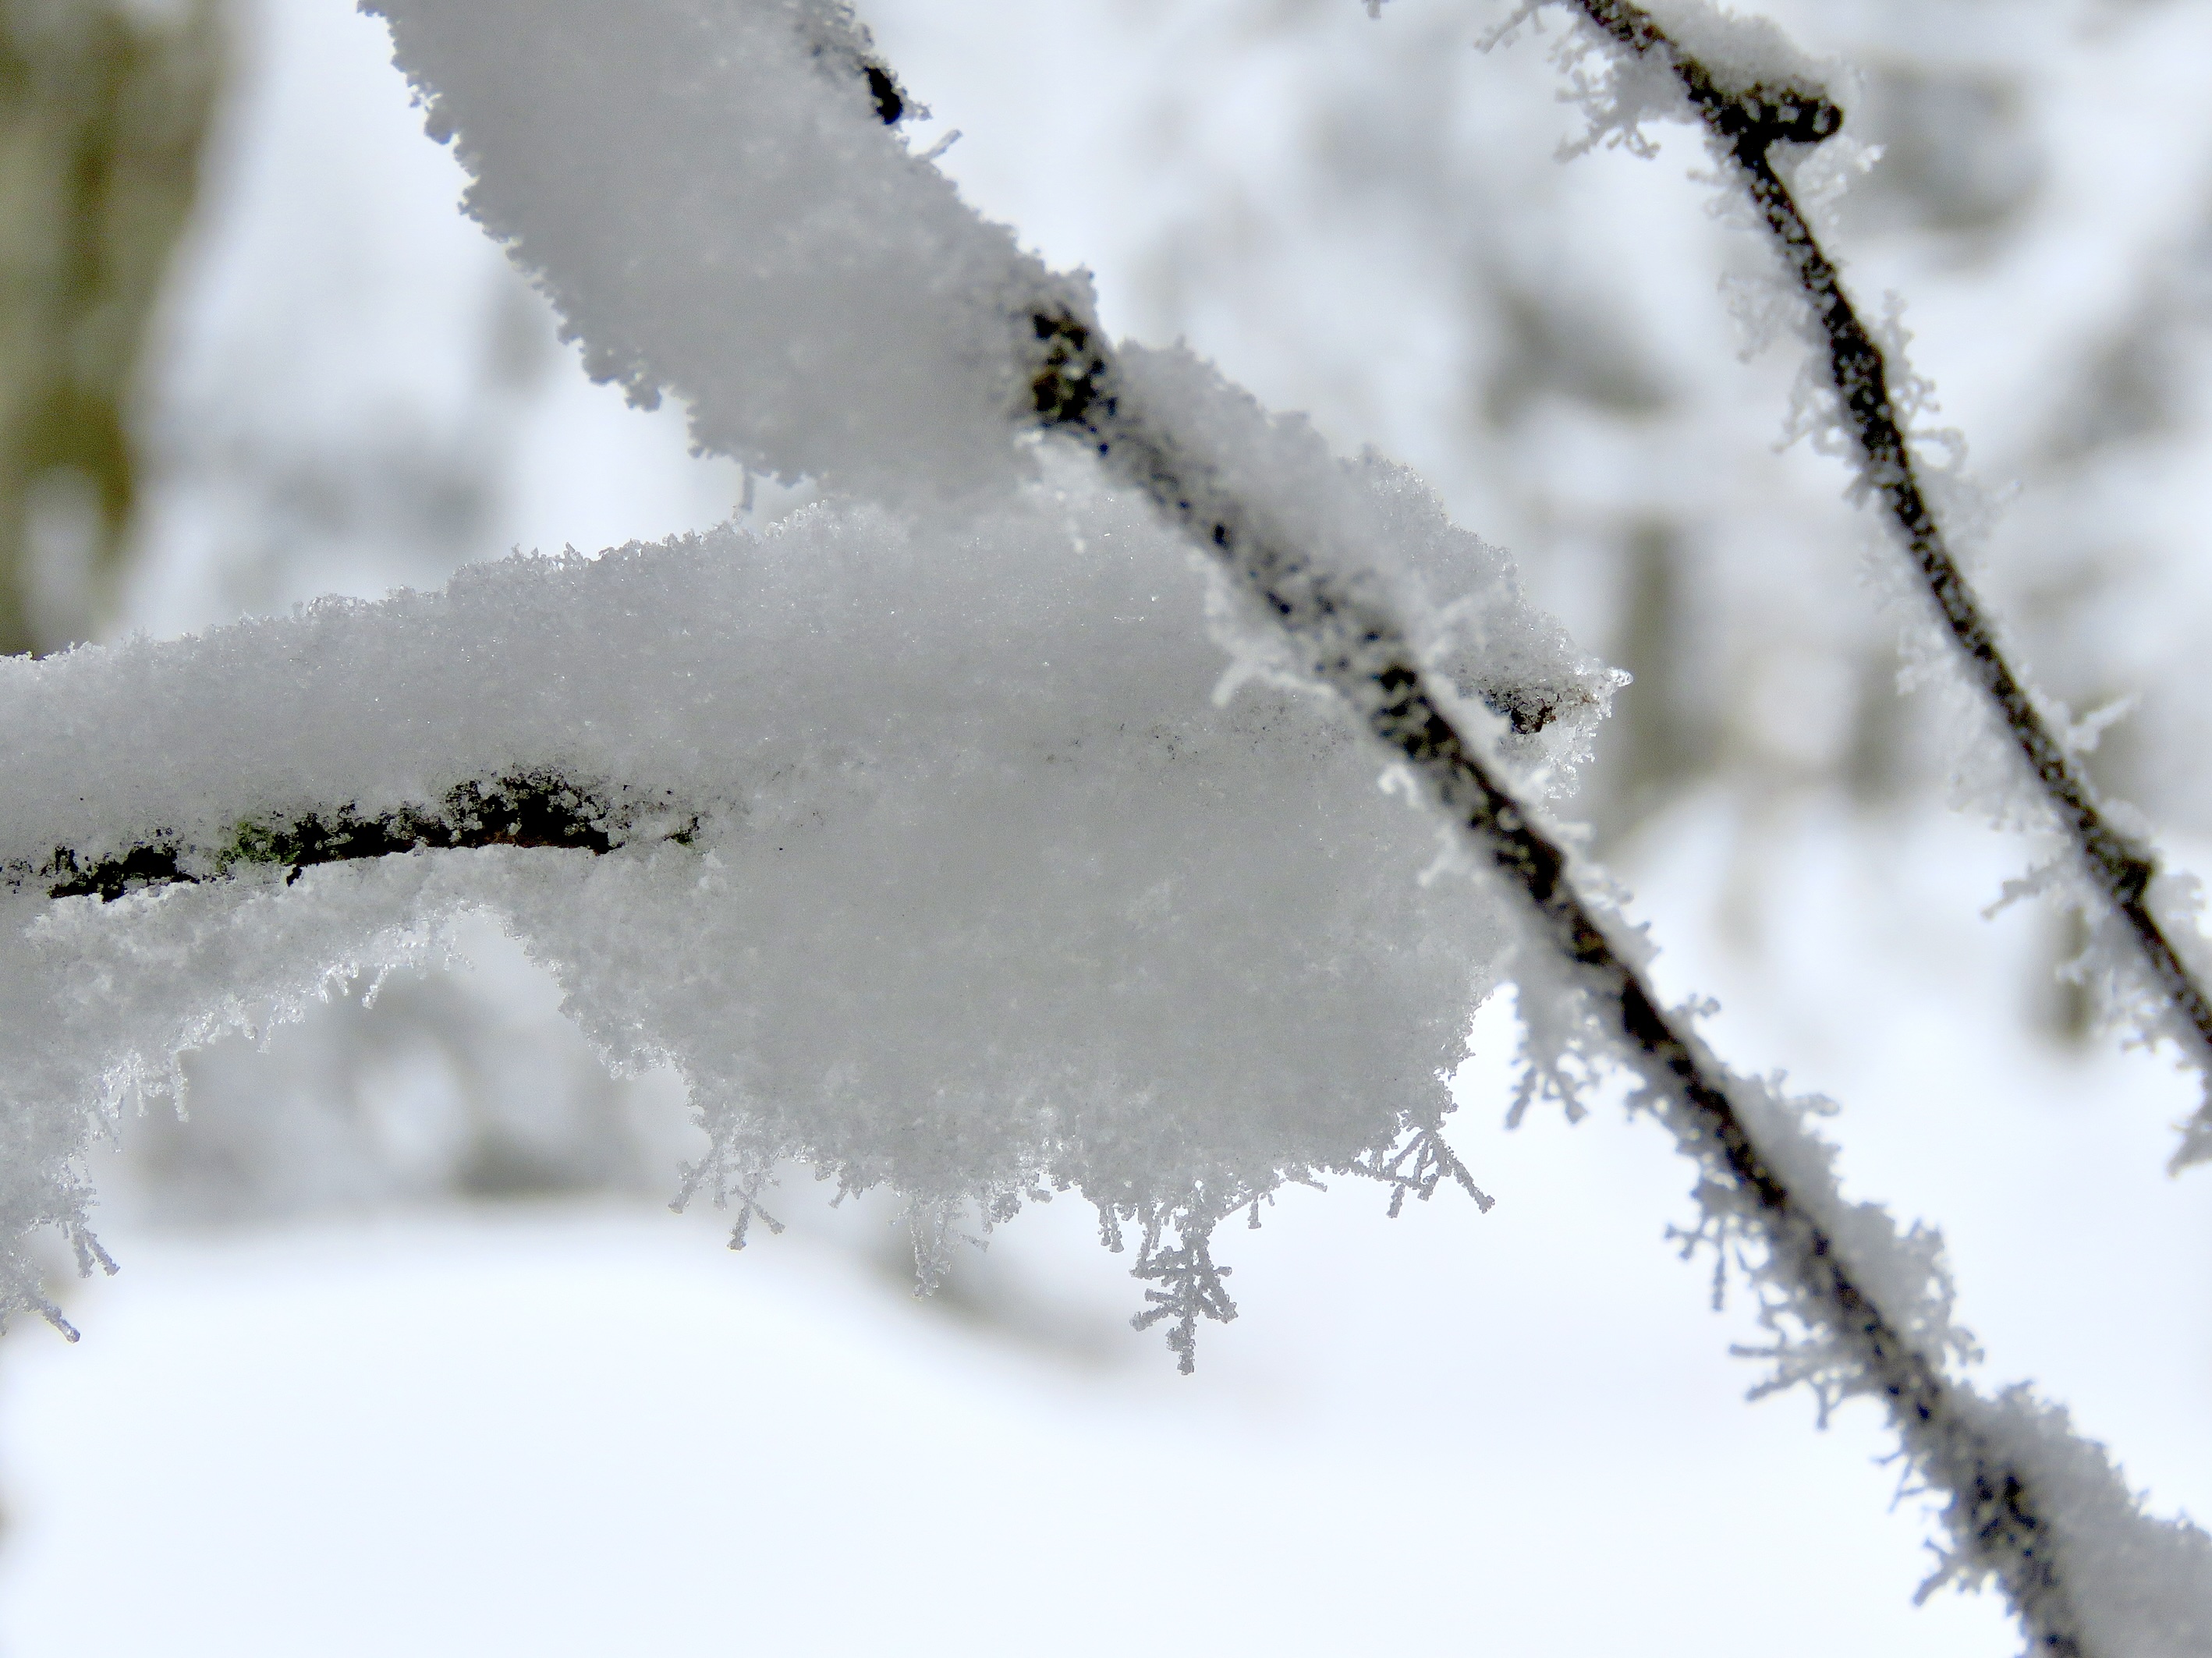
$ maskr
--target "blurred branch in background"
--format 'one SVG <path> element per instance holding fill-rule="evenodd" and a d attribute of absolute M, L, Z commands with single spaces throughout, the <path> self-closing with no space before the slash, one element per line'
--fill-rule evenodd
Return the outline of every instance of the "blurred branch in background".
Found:
<path fill-rule="evenodd" d="M 0 653 L 44 653 L 88 637 L 112 610 L 141 479 L 134 420 L 155 307 L 173 253 L 191 213 L 225 55 L 216 0 L 149 5 L 125 0 L 11 0 L 0 9 Z"/>

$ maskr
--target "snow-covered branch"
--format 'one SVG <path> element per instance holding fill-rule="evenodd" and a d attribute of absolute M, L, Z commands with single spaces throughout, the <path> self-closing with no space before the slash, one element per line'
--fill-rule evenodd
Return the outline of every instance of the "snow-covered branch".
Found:
<path fill-rule="evenodd" d="M 1340 463 L 1303 422 L 1273 417 L 1187 352 L 1109 346 L 1082 277 L 1053 273 L 973 213 L 897 133 L 908 99 L 845 7 L 823 1 L 386 0 L 400 58 L 476 180 L 470 208 L 551 294 L 600 376 L 688 401 L 701 445 L 843 494 L 774 531 L 483 568 L 432 594 L 5 667 L 16 789 L 0 820 L 0 859 L 20 882 L 0 943 L 0 1011 L 35 1059 L 0 1080 L 12 1144 L 0 1209 L 12 1236 L 52 1222 L 90 1251 L 79 1155 L 88 1126 L 174 1084 L 174 1054 L 228 1028 L 265 1026 L 340 978 L 422 957 L 463 908 L 494 910 L 560 975 L 570 1011 L 615 1064 L 674 1063 L 709 1138 L 693 1187 L 738 1202 L 738 1237 L 779 1162 L 796 1158 L 848 1188 L 894 1184 L 921 1218 L 922 1267 L 963 1204 L 992 1223 L 1056 1191 L 1079 1190 L 1115 1243 L 1133 1224 L 1147 1309 L 1188 1367 L 1199 1321 L 1233 1315 L 1212 1230 L 1286 1181 L 1346 1171 L 1425 1198 L 1447 1178 L 1483 1196 L 1440 1133 L 1471 1008 L 1510 971 L 1520 991 L 1533 1076 L 1560 1082 L 1601 1058 L 1619 1066 L 1697 1170 L 1698 1245 L 1746 1268 L 1768 1332 L 1772 1382 L 1882 1406 L 1913 1474 L 1945 1499 L 1945 1579 L 1999 1582 L 2039 1650 L 2075 1655 L 2201 1650 L 2212 1622 L 2212 1542 L 2145 1517 L 2102 1453 L 2022 1393 L 1985 1400 L 1966 1383 L 1939 1240 L 1846 1199 L 1808 1105 L 1730 1072 L 1651 987 L 1642 938 L 1601 904 L 1544 811 L 1616 682 L 1525 603 L 1506 559 L 1449 524 L 1419 481 L 1380 460 Z M 44 1306 L 20 1253 L 5 1288 L 15 1306 Z M 1808 102 L 1755 150 L 1822 125 Z M 1732 101 L 1755 126 L 1784 111 Z"/>
<path fill-rule="evenodd" d="M 744 1199 L 780 1161 L 799 1158 L 853 1188 L 894 1182 L 916 1204 L 1006 1212 L 1036 1192 L 1076 1187 L 1109 1215 L 1151 1225 L 1227 1212 L 1286 1179 L 1375 1163 L 1441 1123 L 1471 1004 L 1492 988 L 1504 939 L 1490 902 L 1463 886 L 1422 890 L 1434 826 L 1375 786 L 1373 760 L 1316 695 L 1253 680 L 1218 705 L 1226 654 L 1185 548 L 1065 455 L 995 507 L 928 531 L 862 507 L 811 508 L 758 541 L 729 531 L 692 543 L 477 568 L 437 594 L 326 604 L 189 640 L 88 649 L 2 667 L 15 791 L 0 817 L 0 865 L 14 881 L 0 943 L 0 1007 L 25 1056 L 0 1082 L 17 1140 L 2 1200 L 12 1237 L 46 1221 L 87 1238 L 76 1154 L 88 1131 L 143 1094 L 173 1090 L 177 1052 L 291 1017 L 334 981 L 436 954 L 447 921 L 467 908 L 496 912 L 563 975 L 575 1017 L 617 1064 L 676 1063 L 712 1139 L 696 1188 Z M 1346 499 L 1459 564 L 1461 602 L 1432 617 L 1439 661 L 1525 615 L 1505 567 L 1394 468 L 1330 469 Z M 40 1306 L 29 1262 L 14 1256 L 15 1304 Z"/>
<path fill-rule="evenodd" d="M 1325 567 L 1272 519 L 1279 490 L 1243 492 L 1222 481 L 1264 477 L 1262 423 L 1251 422 L 1241 446 L 1225 440 L 1237 425 L 1212 406 L 1230 396 L 1186 366 L 1168 368 L 1145 356 L 1127 375 L 1086 330 L 1063 321 L 1036 402 L 1049 427 L 1078 434 L 1111 472 L 1132 480 L 1188 537 L 1221 562 L 1291 645 L 1294 669 L 1334 690 L 1463 835 L 1468 853 L 1527 904 L 1534 926 L 1517 964 L 1523 997 L 1553 998 L 1579 1011 L 1641 1084 L 1639 1099 L 1698 1167 L 1706 1241 L 1723 1256 L 1747 1245 L 1768 1325 L 1776 1332 L 1774 1387 L 1806 1382 L 1827 1408 L 1854 1395 L 1881 1402 L 1917 1476 L 1948 1497 L 1944 1580 L 1996 1579 L 2039 1650 L 2076 1655 L 2123 1650 L 2104 1620 L 2120 1602 L 2088 1558 L 2090 1530 L 2065 1523 L 2088 1503 L 2149 1533 L 2108 1462 L 2058 1432 L 2024 1395 L 1991 1405 L 1944 1371 L 1943 1359 L 1972 1345 L 1948 1320 L 1949 1286 L 1932 1239 L 1899 1236 L 1881 1211 L 1842 1201 L 1827 1148 L 1806 1127 L 1802 1108 L 1726 1070 L 1692 1029 L 1687 1014 L 1665 1010 L 1606 917 L 1579 893 L 1564 845 L 1515 786 L 1480 734 L 1482 714 L 1434 683 L 1392 616 L 1338 568 Z M 1163 1251 L 1148 1234 L 1143 1270 L 1170 1277 L 1143 1321 L 1173 1317 L 1177 1350 L 1188 1356 L 1194 1319 L 1226 1303 L 1202 1237 Z M 2130 1591 L 2182 1596 L 2144 1621 L 2169 1630 L 2201 1628 L 2212 1582 L 2212 1540 L 2186 1526 L 2161 1536 L 2181 1558 Z M 1174 407 L 1213 441 L 1193 441 L 1153 409 Z M 2064 1480 L 2045 1467 L 2061 1446 L 2074 1455 Z"/>
<path fill-rule="evenodd" d="M 1700 7 L 1686 10 L 1672 31 L 1633 0 L 1553 0 L 1570 6 L 1635 67 L 1601 90 L 1601 129 L 1608 137 L 1634 133 L 1638 120 L 1667 110 L 1647 83 L 1654 71 L 1670 81 L 1747 197 L 1810 313 L 1827 355 L 1830 388 L 1864 489 L 1881 499 L 1972 683 L 1985 696 L 2096 896 L 2117 920 L 2148 973 L 2153 993 L 2142 1014 L 2147 1034 L 2170 1036 L 2204 1078 L 2208 1093 L 2171 1160 L 2173 1169 L 2212 1158 L 2212 999 L 2175 940 L 2191 928 L 2187 893 L 2172 894 L 2163 919 L 2153 903 L 2160 863 L 2139 829 L 2118 823 L 2090 781 L 2069 738 L 2055 729 L 2042 701 L 2006 655 L 1996 626 L 1960 567 L 1913 449 L 1893 385 L 1898 372 L 1856 310 L 1784 172 L 1791 152 L 1822 143 L 1844 130 L 1844 112 L 1771 26 L 1726 21 Z M 1534 0 L 1516 15 L 1516 21 L 1547 0 Z"/>

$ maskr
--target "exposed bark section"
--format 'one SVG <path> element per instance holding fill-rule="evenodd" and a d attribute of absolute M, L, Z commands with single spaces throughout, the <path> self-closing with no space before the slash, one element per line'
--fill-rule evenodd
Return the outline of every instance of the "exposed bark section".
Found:
<path fill-rule="evenodd" d="M 2146 891 L 2159 871 L 2154 852 L 2108 823 L 2087 776 L 2002 653 L 1995 630 L 1960 567 L 1928 500 L 1890 389 L 1888 364 L 1851 304 L 1838 276 L 1773 161 L 1777 145 L 1818 143 L 1841 130 L 1844 112 L 1821 94 L 1786 87 L 1731 87 L 1671 39 L 1650 15 L 1628 0 L 1571 0 L 1595 27 L 1628 52 L 1663 59 L 1717 146 L 1730 160 L 1786 266 L 1827 336 L 1831 376 L 1868 485 L 1881 496 L 1975 683 L 1987 695 L 2096 886 L 2129 928 L 2207 1079 L 2212 1079 L 2212 1002 L 2148 904 Z M 2191 1123 L 2173 1167 L 2212 1156 L 2212 1106 Z"/>
<path fill-rule="evenodd" d="M 39 865 L 18 859 L 0 866 L 0 875 L 15 891 L 38 890 L 52 898 L 95 896 L 106 902 L 149 887 L 221 879 L 252 868 L 283 870 L 289 884 L 307 867 L 423 851 L 507 847 L 560 848 L 603 854 L 635 838 L 667 838 L 688 843 L 698 823 L 696 816 L 678 816 L 671 796 L 647 802 L 618 788 L 577 783 L 551 770 L 539 770 L 464 782 L 449 790 L 436 808 L 406 806 L 383 814 L 363 815 L 352 805 L 240 822 L 220 847 L 197 846 L 175 835 L 157 835 L 121 853 L 93 859 L 61 847 Z M 637 831 L 649 811 L 659 827 L 650 837 Z"/>
<path fill-rule="evenodd" d="M 1845 1356 L 1859 1378 L 1847 1390 L 1881 1399 L 1917 1470 L 1952 1497 L 1946 1519 L 1960 1562 L 1996 1574 L 2042 1652 L 2082 1658 L 2079 1622 L 2054 1562 L 2056 1542 L 2026 1471 L 1972 1419 L 1971 1390 L 1952 1384 L 1877 1303 L 1801 1196 L 1759 1150 L 1730 1093 L 1730 1078 L 1683 1021 L 1666 1011 L 1575 890 L 1565 850 L 1540 828 L 1427 689 L 1413 651 L 1395 622 L 1272 531 L 1261 510 L 1215 487 L 1210 469 L 1123 393 L 1109 355 L 1088 325 L 1061 313 L 1033 319 L 1043 349 L 1031 386 L 1042 424 L 1087 444 L 1109 472 L 1142 490 L 1170 522 L 1219 560 L 1304 650 L 1309 670 L 1343 697 L 1370 732 L 1411 768 L 1480 855 L 1528 897 L 1545 932 L 1649 1086 L 1648 1102 L 1708 1180 L 1741 1197 L 1806 1335 Z"/>

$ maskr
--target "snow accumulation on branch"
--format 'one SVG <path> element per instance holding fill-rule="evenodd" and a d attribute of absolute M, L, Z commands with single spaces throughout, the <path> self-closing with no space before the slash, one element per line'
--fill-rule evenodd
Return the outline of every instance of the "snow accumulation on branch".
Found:
<path fill-rule="evenodd" d="M 1568 1052 L 1599 1040 L 1640 1082 L 1636 1102 L 1659 1120 L 1699 1170 L 1700 1242 L 1722 1259 L 1751 1255 L 1774 1370 L 1761 1392 L 1806 1382 L 1826 1412 L 1848 1397 L 1871 1397 L 1885 1406 L 1917 1476 L 1950 1498 L 1943 1519 L 1951 1538 L 1936 1584 L 1997 1580 L 2038 1650 L 2076 1655 L 2197 1650 L 2212 1634 L 2212 1539 L 2190 1526 L 2147 1520 L 2100 1450 L 2073 1437 L 2060 1413 L 2018 1390 L 1990 1402 L 1945 1373 L 1944 1360 L 1972 1356 L 1972 1339 L 1955 1326 L 1939 1238 L 1918 1227 L 1901 1237 L 1885 1212 L 1842 1199 L 1828 1147 L 1808 1127 L 1808 1106 L 1726 1070 L 1679 1012 L 1662 1008 L 1636 961 L 1614 941 L 1620 924 L 1583 898 L 1562 842 L 1515 792 L 1476 715 L 1434 683 L 1391 617 L 1334 565 L 1320 562 L 1258 504 L 1279 499 L 1259 465 L 1184 434 L 1158 410 L 1205 410 L 1209 390 L 1189 368 L 1176 379 L 1145 356 L 1126 374 L 1084 326 L 1065 320 L 1039 330 L 1054 342 L 1036 398 L 1047 427 L 1077 434 L 1112 473 L 1131 480 L 1195 544 L 1208 548 L 1291 647 L 1284 665 L 1335 691 L 1363 726 L 1419 779 L 1428 800 L 1461 832 L 1463 857 L 1526 901 L 1525 934 L 1513 966 L 1523 1001 L 1570 1010 L 1531 1018 L 1531 1065 L 1553 1078 L 1569 1072 L 1564 1054 L 1535 1048 L 1548 1023 Z"/>
<path fill-rule="evenodd" d="M 1796 52 L 1773 27 L 1724 17 L 1699 3 L 1670 8 L 1667 22 L 1631 0 L 1528 0 L 1504 27 L 1508 30 L 1548 3 L 1565 4 L 1615 55 L 1608 74 L 1576 80 L 1593 113 L 1593 130 L 1582 146 L 1607 141 L 1641 146 L 1640 121 L 1689 112 L 1747 199 L 1812 318 L 1816 347 L 1826 352 L 1831 422 L 1856 461 L 1860 489 L 1880 498 L 1964 668 L 2033 779 L 2046 821 L 2066 842 L 2088 890 L 2077 899 L 2092 920 L 2098 965 L 2113 1011 L 2136 1021 L 2147 1038 L 2168 1037 L 2201 1074 L 2207 1093 L 2169 1163 L 2173 1171 L 2212 1158 L 2212 1007 L 2202 969 L 2184 957 L 2184 944 L 2200 956 L 2194 882 L 2161 875 L 2156 855 L 2128 808 L 2099 801 L 2071 736 L 2054 728 L 2051 711 L 2006 655 L 1996 628 L 1960 567 L 1899 409 L 1897 366 L 1860 318 L 1786 174 L 1795 160 L 1843 131 L 1845 112 L 1830 94 L 1820 67 Z"/>
<path fill-rule="evenodd" d="M 1290 1174 L 1372 1167 L 1395 1193 L 1433 1191 L 1446 1075 L 1464 1057 L 1468 1010 L 1492 987 L 1505 933 L 1489 899 L 1462 884 L 1421 888 L 1435 826 L 1375 786 L 1373 762 L 1315 695 L 1254 681 L 1222 705 L 1212 695 L 1230 667 L 1187 548 L 1065 454 L 990 506 L 932 530 L 864 506 L 809 508 L 758 540 L 728 530 L 693 542 L 472 568 L 441 593 L 321 605 L 205 635 L 0 663 L 17 792 L 0 813 L 0 875 L 9 883 L 6 1015 L 25 1058 L 0 1078 L 17 1141 L 5 1194 L 11 1234 L 46 1220 L 82 1237 L 82 1193 L 67 1172 L 88 1122 L 173 1086 L 175 1051 L 292 1015 L 331 980 L 423 957 L 464 908 L 497 912 L 561 975 L 578 1021 L 617 1064 L 676 1063 L 713 1139 L 697 1182 L 753 1216 L 762 1175 L 798 1157 L 854 1188 L 892 1181 L 925 1209 L 974 1201 L 1001 1215 L 1036 1192 L 1072 1186 L 1141 1230 L 1147 1271 Z M 1439 661 L 1471 661 L 1485 629 L 1527 621 L 1501 556 L 1451 526 L 1407 474 L 1376 463 L 1334 474 L 1403 551 L 1456 568 L 1465 590 L 1437 635 Z M 19 1257 L 17 1304 L 36 1293 Z"/>
<path fill-rule="evenodd" d="M 1425 1199 L 1448 1179 L 1486 1201 L 1441 1135 L 1472 1008 L 1508 973 L 1518 985 L 1532 1076 L 1557 1085 L 1609 1057 L 1698 1169 L 1698 1242 L 1752 1272 L 1777 1385 L 1883 1406 L 1913 1474 L 1947 1500 L 1944 1581 L 1997 1580 L 2043 1652 L 2197 1652 L 2212 1639 L 2212 1540 L 2145 1516 L 2106 1457 L 2021 1390 L 1984 1400 L 1953 1372 L 1969 1355 L 1936 1236 L 1844 1199 L 1810 1105 L 1729 1072 L 1644 975 L 1640 936 L 1585 896 L 1541 802 L 1572 768 L 1616 681 L 1526 604 L 1504 556 L 1451 525 L 1417 479 L 1379 459 L 1340 462 L 1303 422 L 1271 416 L 1190 354 L 1106 343 L 1084 278 L 1052 273 L 970 210 L 897 131 L 910 100 L 846 7 L 827 0 L 375 0 L 428 118 L 474 177 L 467 208 L 555 300 L 596 375 L 688 403 L 699 444 L 831 495 L 774 530 L 471 569 L 444 591 L 0 667 L 15 786 L 1 816 L 0 1005 L 23 1061 L 0 1075 L 10 1152 L 0 1190 L 9 1237 L 55 1224 L 94 1261 L 79 1151 L 132 1100 L 175 1089 L 179 1051 L 290 1016 L 334 982 L 433 955 L 459 911 L 497 913 L 560 977 L 572 1015 L 616 1065 L 675 1064 L 710 1141 L 686 1187 L 738 1205 L 739 1243 L 777 1167 L 796 1159 L 849 1189 L 890 1183 L 912 1205 L 924 1280 L 952 1218 L 972 1204 L 988 1224 L 1060 1190 L 1094 1203 L 1110 1244 L 1134 1228 L 1147 1309 L 1188 1369 L 1199 1321 L 1233 1316 L 1212 1232 L 1286 1181 L 1352 1172 Z M 7 1258 L 9 1304 L 51 1311 L 20 1248 Z"/>

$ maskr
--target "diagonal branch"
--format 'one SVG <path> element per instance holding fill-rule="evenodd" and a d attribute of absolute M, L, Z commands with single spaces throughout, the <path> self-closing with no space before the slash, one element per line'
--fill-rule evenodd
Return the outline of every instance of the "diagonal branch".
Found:
<path fill-rule="evenodd" d="M 1758 82 L 1738 87 L 1686 48 L 1633 0 L 1569 0 L 1608 40 L 1638 58 L 1663 60 L 1720 154 L 1726 156 L 1828 342 L 1830 377 L 1856 450 L 1861 477 L 1881 499 L 1975 684 L 1986 695 L 2097 890 L 2122 920 L 2174 1016 L 2177 1036 L 2202 1072 L 2212 1080 L 2212 1001 L 2147 901 L 2159 867 L 2154 850 L 2111 823 L 2073 753 L 2054 732 L 2000 647 L 1996 631 L 1962 571 L 1927 496 L 1890 387 L 1888 363 L 1850 302 L 1836 270 L 1774 161 L 1777 146 L 1819 144 L 1841 130 L 1844 112 L 1820 91 Z M 2212 1101 L 2189 1124 L 2172 1168 L 2212 1157 Z"/>
<path fill-rule="evenodd" d="M 1545 936 L 1646 1084 L 1652 1108 L 1707 1180 L 1739 1199 L 1808 1337 L 1842 1353 L 1853 1376 L 1843 1387 L 1881 1399 L 1914 1463 L 1952 1499 L 1946 1517 L 1958 1558 L 1972 1574 L 1994 1573 L 2041 1652 L 2079 1655 L 2089 1652 L 2075 1603 L 2056 1566 L 2057 1541 L 2033 1474 L 1977 1418 L 1972 1390 L 1950 1382 L 1883 1309 L 1784 1171 L 1759 1151 L 1733 1092 L 1738 1086 L 1682 1020 L 1668 1013 L 1575 888 L 1564 847 L 1543 830 L 1429 689 L 1409 644 L 1394 621 L 1284 537 L 1255 505 L 1224 489 L 1206 460 L 1134 402 L 1113 358 L 1087 325 L 1061 313 L 1034 318 L 1045 356 L 1032 385 L 1036 412 L 1044 427 L 1086 444 L 1109 473 L 1137 488 L 1193 542 L 1217 558 L 1299 648 L 1307 671 L 1344 698 L 1365 727 L 1410 768 L 1476 853 L 1526 897 Z M 1189 1311 L 1181 1302 L 1155 1309 L 1152 1317 Z"/>

